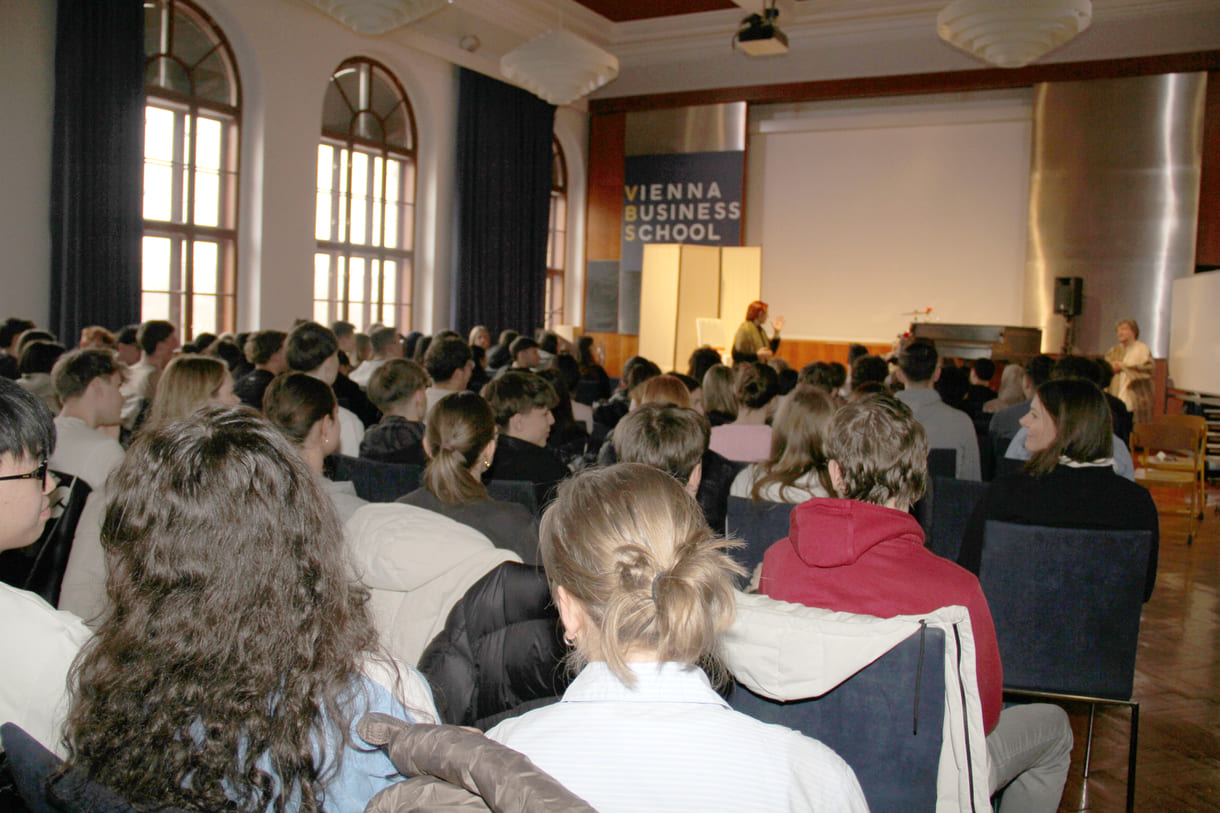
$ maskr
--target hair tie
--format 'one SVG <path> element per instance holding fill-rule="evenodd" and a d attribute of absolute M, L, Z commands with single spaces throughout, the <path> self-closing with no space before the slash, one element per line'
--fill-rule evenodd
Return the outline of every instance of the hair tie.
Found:
<path fill-rule="evenodd" d="M 453 445 L 449 443 L 442 443 L 440 447 L 442 451 L 456 451 Z"/>
<path fill-rule="evenodd" d="M 658 583 L 664 578 L 668 578 L 670 574 L 667 572 L 662 572 L 655 575 L 651 585 L 651 597 L 654 602 L 654 604 L 658 602 L 658 597 L 657 593 Z"/>

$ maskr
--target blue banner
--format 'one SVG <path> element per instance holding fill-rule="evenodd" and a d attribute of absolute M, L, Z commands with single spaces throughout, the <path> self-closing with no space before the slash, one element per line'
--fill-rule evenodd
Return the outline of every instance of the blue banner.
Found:
<path fill-rule="evenodd" d="M 633 156 L 625 158 L 621 260 L 621 272 L 642 271 L 643 245 L 647 243 L 676 243 L 721 246 L 740 246 L 742 239 L 741 225 L 745 155 L 742 151 Z"/>

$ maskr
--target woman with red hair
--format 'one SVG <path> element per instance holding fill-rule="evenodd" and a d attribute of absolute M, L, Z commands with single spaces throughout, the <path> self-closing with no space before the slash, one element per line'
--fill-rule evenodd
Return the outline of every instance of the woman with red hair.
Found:
<path fill-rule="evenodd" d="M 736 332 L 732 349 L 732 357 L 735 364 L 748 361 L 760 361 L 765 362 L 772 357 L 780 342 L 779 334 L 785 321 L 782 316 L 776 318 L 772 324 L 775 333 L 768 339 L 764 326 L 769 312 L 766 302 L 754 301 L 748 306 L 745 320 Z"/>

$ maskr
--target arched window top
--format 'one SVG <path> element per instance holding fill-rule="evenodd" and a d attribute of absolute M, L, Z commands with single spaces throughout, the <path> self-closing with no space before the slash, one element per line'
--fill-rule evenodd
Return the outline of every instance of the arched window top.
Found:
<path fill-rule="evenodd" d="M 390 71 L 375 61 L 364 57 L 356 57 L 344 61 L 332 76 L 324 97 L 322 134 L 330 138 L 378 147 L 401 154 L 414 155 L 416 139 L 415 121 L 405 90 Z"/>
<path fill-rule="evenodd" d="M 195 101 L 234 108 L 240 107 L 240 88 L 233 53 L 222 32 L 203 11 L 186 0 L 145 0 L 145 86 L 153 93 L 190 98 Z"/>

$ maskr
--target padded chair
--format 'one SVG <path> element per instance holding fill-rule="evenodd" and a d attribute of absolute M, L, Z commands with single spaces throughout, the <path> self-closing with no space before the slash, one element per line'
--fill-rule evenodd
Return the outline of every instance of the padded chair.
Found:
<path fill-rule="evenodd" d="M 91 779 L 81 769 L 73 768 L 63 772 L 63 763 L 59 758 L 17 725 L 6 722 L 0 729 L 0 737 L 17 790 L 30 813 L 136 813 L 136 808 L 118 793 Z M 173 808 L 160 808 L 161 813 L 173 813 Z"/>
<path fill-rule="evenodd" d="M 929 476 L 956 477 L 956 449 L 934 448 L 929 450 L 928 459 L 928 470 Z"/>
<path fill-rule="evenodd" d="M 58 503 L 61 508 L 59 515 L 48 521 L 39 540 L 34 544 L 24 548 L 7 551 L 0 555 L 0 580 L 16 587 L 36 593 L 53 606 L 57 606 L 63 579 L 79 520 L 92 490 L 83 479 L 62 473 L 52 472 L 60 481 Z"/>
<path fill-rule="evenodd" d="M 936 808 L 939 765 L 942 748 L 945 704 L 944 631 L 925 627 L 823 696 L 784 703 L 764 698 L 735 683 L 727 698 L 733 708 L 762 721 L 794 728 L 830 747 L 852 767 L 872 811 L 928 811 Z"/>
<path fill-rule="evenodd" d="M 411 464 L 387 463 L 338 454 L 327 457 L 326 464 L 327 475 L 338 481 L 352 481 L 359 497 L 370 502 L 392 502 L 419 487 L 422 479 L 422 467 Z"/>
<path fill-rule="evenodd" d="M 1089 702 L 1090 716 L 1083 775 L 1088 776 L 1096 703 L 1123 704 L 1131 709 L 1127 810 L 1133 810 L 1140 703 L 1132 699 L 1134 670 L 1151 538 L 1150 531 L 1109 531 L 1054 528 L 987 521 L 979 577 L 993 616 L 1003 666 L 1006 694 Z"/>
<path fill-rule="evenodd" d="M 1187 415 L 1167 415 L 1159 417 L 1152 422 L 1135 424 L 1131 436 L 1130 448 L 1136 472 L 1136 481 L 1144 485 L 1180 489 L 1188 494 L 1185 507 L 1163 509 L 1167 513 L 1185 514 L 1194 518 L 1187 538 L 1190 545 L 1206 505 L 1206 448 L 1207 426 L 1204 417 Z"/>
<path fill-rule="evenodd" d="M 975 506 L 989 486 L 983 482 L 942 477 L 933 477 L 930 486 L 928 504 L 923 516 L 916 514 L 924 528 L 927 549 L 950 561 L 956 561 L 966 526 Z"/>
<path fill-rule="evenodd" d="M 533 516 L 538 516 L 540 512 L 534 483 L 527 481 L 505 480 L 490 480 L 485 483 L 485 488 L 492 499 L 509 502 L 515 502 L 527 508 Z"/>
<path fill-rule="evenodd" d="M 762 501 L 756 502 L 748 498 L 729 496 L 725 525 L 726 535 L 742 540 L 746 546 L 731 551 L 733 557 L 747 569 L 746 581 L 761 562 L 767 549 L 775 542 L 789 536 L 791 504 Z"/>

